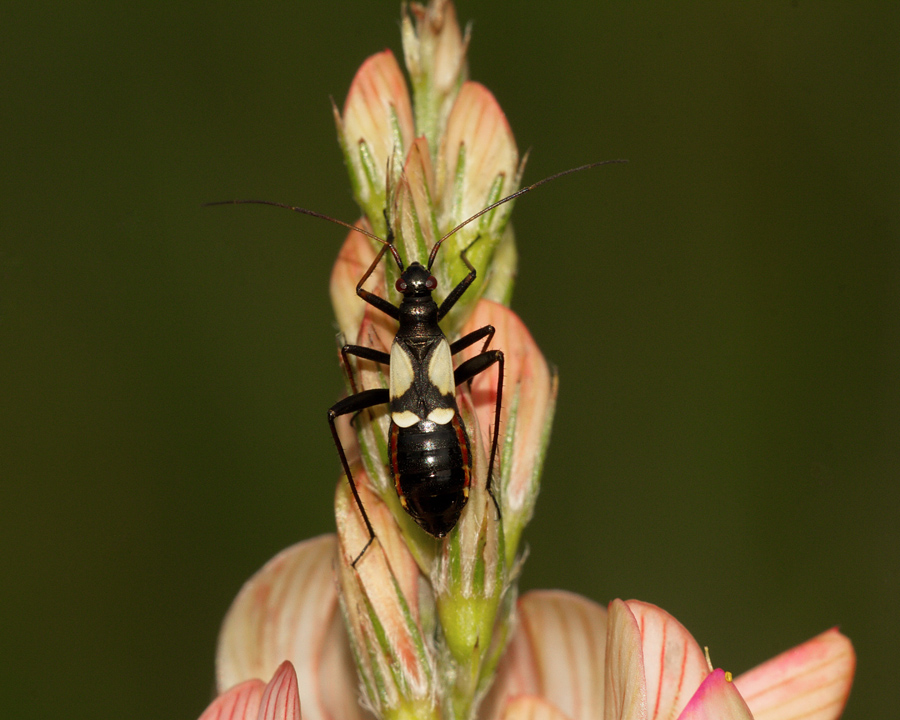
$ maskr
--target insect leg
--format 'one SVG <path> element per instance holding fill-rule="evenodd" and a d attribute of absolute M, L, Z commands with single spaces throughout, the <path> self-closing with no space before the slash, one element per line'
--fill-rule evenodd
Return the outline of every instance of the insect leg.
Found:
<path fill-rule="evenodd" d="M 454 287 L 446 297 L 439 308 L 437 317 L 438 321 L 442 320 L 476 278 L 476 270 L 467 257 L 468 250 L 480 239 L 480 234 L 462 251 L 460 256 L 470 272 Z M 431 266 L 431 262 L 429 262 L 429 269 Z"/>
<path fill-rule="evenodd" d="M 395 306 L 387 300 L 378 296 L 371 292 L 363 289 L 363 285 L 370 276 L 381 260 L 388 248 L 394 248 L 389 244 L 384 244 L 381 249 L 367 270 L 359 281 L 356 287 L 356 292 L 358 296 L 384 313 L 393 318 L 399 320 L 399 308 Z M 395 254 L 397 250 L 392 250 Z"/>
<path fill-rule="evenodd" d="M 348 480 L 353 495 L 369 534 L 369 538 L 362 550 L 352 562 L 354 567 L 374 540 L 375 534 L 360 497 L 347 460 L 335 423 L 336 418 L 342 415 L 354 413 L 379 404 L 386 404 L 389 400 L 389 391 L 385 389 L 370 389 L 346 397 L 334 404 L 328 411 L 328 420 L 331 431 L 343 468 Z"/>
<path fill-rule="evenodd" d="M 499 440 L 499 429 L 502 400 L 502 391 L 504 372 L 504 353 L 499 350 L 485 351 L 461 364 L 455 371 L 454 379 L 457 386 L 471 379 L 496 363 L 498 364 L 498 374 L 494 424 L 489 466 L 486 488 L 494 504 L 498 514 L 498 519 L 503 517 L 491 487 L 491 483 Z M 493 327 L 486 325 L 484 329 L 476 330 L 460 340 L 464 340 L 490 328 L 490 333 L 486 332 L 489 341 L 493 334 Z M 476 342 L 477 338 L 471 342 Z"/>
<path fill-rule="evenodd" d="M 341 357 L 342 365 L 350 381 L 353 396 L 358 392 L 353 374 L 349 365 L 348 356 L 351 355 L 385 365 L 390 365 L 390 354 L 369 347 L 354 345 L 344 345 L 341 349 Z"/>
<path fill-rule="evenodd" d="M 486 339 L 481 351 L 483 353 L 486 351 L 495 333 L 495 328 L 491 325 L 486 325 L 460 338 L 450 345 L 451 355 L 455 355 L 462 350 L 474 344 L 486 336 Z"/>

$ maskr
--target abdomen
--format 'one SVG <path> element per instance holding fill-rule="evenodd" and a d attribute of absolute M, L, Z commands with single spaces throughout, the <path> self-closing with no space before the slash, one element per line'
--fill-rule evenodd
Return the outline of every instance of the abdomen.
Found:
<path fill-rule="evenodd" d="M 425 420 L 406 428 L 391 424 L 390 455 L 397 492 L 405 509 L 424 530 L 434 537 L 443 537 L 454 527 L 467 500 L 472 464 L 467 435 L 457 413 L 450 423 L 441 425 Z"/>

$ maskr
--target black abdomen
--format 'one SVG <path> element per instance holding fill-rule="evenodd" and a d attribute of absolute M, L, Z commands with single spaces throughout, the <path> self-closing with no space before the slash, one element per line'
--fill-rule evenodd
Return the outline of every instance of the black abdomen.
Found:
<path fill-rule="evenodd" d="M 391 461 L 397 492 L 406 510 L 423 529 L 434 537 L 443 537 L 455 526 L 468 498 L 471 464 L 468 438 L 457 414 L 449 424 L 441 425 L 428 421 L 422 421 L 408 428 L 402 428 L 392 423 L 391 430 Z"/>

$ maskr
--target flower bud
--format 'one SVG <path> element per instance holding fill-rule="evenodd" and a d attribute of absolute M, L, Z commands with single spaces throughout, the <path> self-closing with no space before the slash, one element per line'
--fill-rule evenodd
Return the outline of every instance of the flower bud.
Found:
<path fill-rule="evenodd" d="M 505 116 L 490 91 L 478 83 L 466 82 L 462 87 L 452 108 L 440 148 L 437 165 L 438 226 L 446 233 L 518 188 L 520 177 L 520 169 L 515 141 Z M 468 248 L 467 255 L 482 281 L 468 290 L 454 310 L 455 318 L 466 318 L 489 280 L 491 260 L 503 234 L 513 203 L 508 202 L 474 220 L 450 237 L 440 249 L 444 259 L 438 280 L 449 288 L 454 286 L 469 272 L 460 255 Z M 451 322 L 451 330 L 459 324 Z"/>
<path fill-rule="evenodd" d="M 366 474 L 358 464 L 353 470 L 356 487 L 376 535 L 371 538 L 347 483 L 339 483 L 336 498 L 336 514 L 339 542 L 338 572 L 341 591 L 341 603 L 366 702 L 377 717 L 390 719 L 409 718 L 438 720 L 440 716 L 435 689 L 435 671 L 428 630 L 433 630 L 433 613 L 421 611 L 420 584 L 422 580 L 418 566 L 395 522 L 391 510 L 370 491 Z"/>
<path fill-rule="evenodd" d="M 445 0 L 439 0 L 424 7 L 418 3 L 413 3 L 410 8 L 415 24 L 409 12 L 405 14 L 402 23 L 402 35 L 405 61 L 412 80 L 417 131 L 434 143 L 443 133 L 449 112 L 460 86 L 467 76 L 466 54 L 469 38 L 468 29 L 464 38 L 461 34 L 453 4 Z M 437 153 L 436 144 L 431 144 L 431 153 Z"/>
<path fill-rule="evenodd" d="M 413 116 L 405 80 L 392 52 L 386 50 L 368 58 L 359 69 L 350 87 L 342 116 L 334 109 L 339 139 L 350 175 L 354 196 L 377 234 L 383 237 L 386 232 L 383 210 L 386 206 L 388 182 L 392 179 L 387 170 L 399 173 L 406 150 L 412 141 L 414 134 Z"/>
<path fill-rule="evenodd" d="M 356 343 L 359 330 L 366 308 L 366 303 L 360 299 L 355 286 L 374 260 L 377 253 L 369 239 L 361 233 L 352 230 L 343 243 L 332 271 L 330 281 L 330 295 L 333 308 L 341 334 L 349 342 Z M 384 266 L 381 262 L 369 278 L 367 288 L 376 287 L 381 288 L 384 283 Z M 357 225 L 362 229 L 371 230 L 371 226 L 363 217 Z"/>
<path fill-rule="evenodd" d="M 491 346 L 503 350 L 505 358 L 500 421 L 500 440 L 497 454 L 499 461 L 494 471 L 493 486 L 501 508 L 507 568 L 512 569 L 522 531 L 531 518 L 540 486 L 540 479 L 554 413 L 557 390 L 557 380 L 527 329 L 515 313 L 499 304 L 482 299 L 463 329 L 464 333 L 486 325 L 493 325 L 496 331 Z M 490 447 L 496 412 L 499 367 L 495 365 L 472 380 L 471 387 L 484 445 Z M 465 351 L 467 357 L 477 354 L 481 346 L 476 346 Z"/>

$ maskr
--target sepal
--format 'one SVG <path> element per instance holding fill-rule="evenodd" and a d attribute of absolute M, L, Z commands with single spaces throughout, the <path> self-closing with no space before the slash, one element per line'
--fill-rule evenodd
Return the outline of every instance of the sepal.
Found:
<path fill-rule="evenodd" d="M 374 260 L 377 253 L 368 237 L 359 232 L 351 231 L 343 242 L 330 277 L 329 289 L 332 305 L 341 335 L 349 343 L 358 343 L 358 333 L 368 305 L 357 294 L 355 286 Z M 384 281 L 384 263 L 379 263 L 367 281 L 366 290 L 375 288 L 378 294 L 383 293 Z M 366 218 L 361 218 L 357 225 L 362 229 L 371 231 L 371 227 Z"/>

